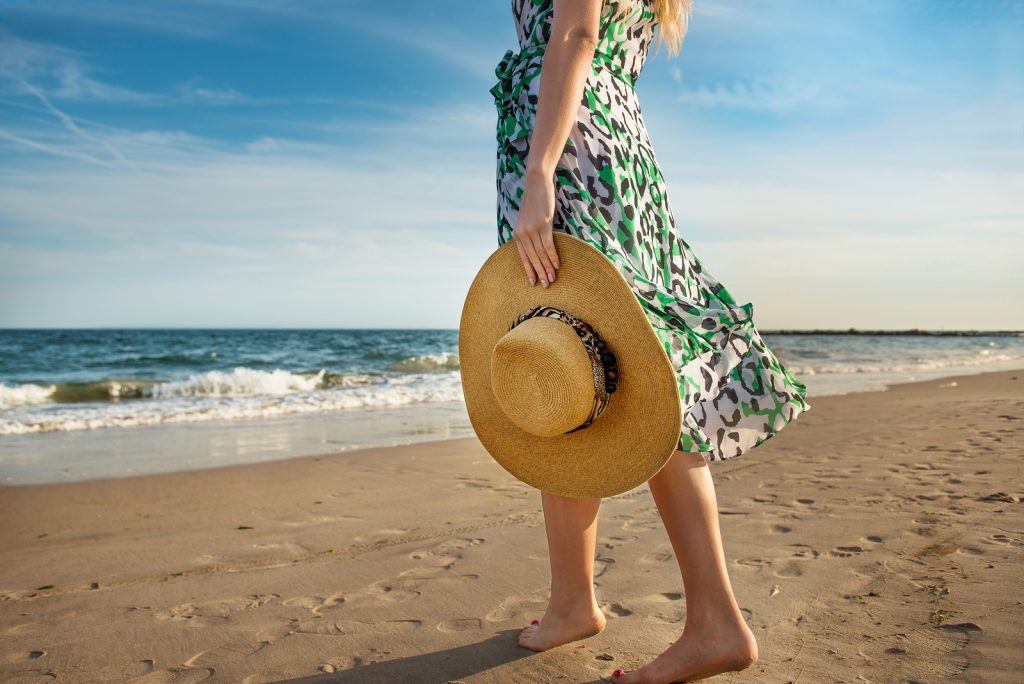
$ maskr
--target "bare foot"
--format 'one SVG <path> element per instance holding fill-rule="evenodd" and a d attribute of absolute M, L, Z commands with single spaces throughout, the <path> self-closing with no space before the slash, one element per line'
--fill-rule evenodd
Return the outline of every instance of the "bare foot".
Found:
<path fill-rule="evenodd" d="M 754 664 L 759 656 L 755 637 L 747 625 L 741 622 L 728 628 L 699 630 L 695 628 L 685 628 L 682 636 L 653 660 L 636 670 L 625 672 L 617 669 L 610 679 L 616 684 L 667 684 L 701 679 L 725 672 L 743 670 Z"/>
<path fill-rule="evenodd" d="M 586 610 L 567 614 L 556 614 L 549 610 L 538 624 L 531 624 L 522 630 L 518 639 L 518 645 L 536 651 L 543 651 L 570 642 L 596 635 L 603 630 L 606 624 L 606 618 L 598 606 L 594 605 Z"/>

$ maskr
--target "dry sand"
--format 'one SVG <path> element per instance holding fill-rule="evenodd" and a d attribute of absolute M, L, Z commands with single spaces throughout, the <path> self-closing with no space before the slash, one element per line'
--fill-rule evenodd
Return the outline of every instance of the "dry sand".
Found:
<path fill-rule="evenodd" d="M 686 610 L 677 565 L 647 486 L 604 500 L 599 523 L 595 589 L 609 625 L 595 637 L 539 654 L 516 645 L 518 631 L 546 607 L 549 571 L 539 494 L 505 473 L 472 438 L 205 470 L 84 482 L 0 488 L 0 679 L 13 682 L 182 681 L 264 682 L 281 680 L 375 682 L 591 682 L 646 662 L 678 636 Z M 741 459 L 713 464 L 726 552 L 737 598 L 760 644 L 760 661 L 745 672 L 719 676 L 715 681 L 808 682 L 1020 682 L 1024 656 L 1021 555 L 1024 539 L 1021 431 L 1024 424 L 1024 369 L 904 384 L 883 392 L 814 398 L 812 411 Z"/>

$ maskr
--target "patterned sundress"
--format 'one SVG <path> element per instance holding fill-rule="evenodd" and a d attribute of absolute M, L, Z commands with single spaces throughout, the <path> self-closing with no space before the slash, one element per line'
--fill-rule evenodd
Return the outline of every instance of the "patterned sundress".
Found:
<path fill-rule="evenodd" d="M 771 437 L 810 406 L 805 397 L 806 389 L 766 346 L 754 324 L 752 303 L 740 304 L 709 271 L 678 232 L 662 173 L 650 143 L 634 87 L 653 41 L 656 19 L 649 0 L 631 0 L 632 8 L 622 20 L 613 20 L 615 0 L 605 0 L 600 21 L 600 38 L 573 127 L 556 168 L 554 228 L 583 239 L 607 255 L 635 293 L 675 369 L 683 413 L 683 427 L 676 449 L 686 452 L 701 452 L 708 462 L 738 457 Z M 497 108 L 497 221 L 499 246 L 511 239 L 523 190 L 525 166 L 537 107 L 542 62 L 553 19 L 553 0 L 511 0 L 520 50 L 508 50 L 494 71 L 499 80 L 490 90 Z"/>

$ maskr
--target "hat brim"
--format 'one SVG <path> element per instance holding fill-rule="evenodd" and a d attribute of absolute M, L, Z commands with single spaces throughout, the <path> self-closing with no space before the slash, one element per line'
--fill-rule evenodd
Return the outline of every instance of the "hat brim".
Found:
<path fill-rule="evenodd" d="M 462 387 L 471 424 L 485 449 L 506 471 L 527 484 L 547 492 L 574 497 L 603 497 L 625 492 L 647 481 L 667 463 L 678 443 L 682 425 L 681 403 L 675 373 L 666 353 L 632 290 L 609 258 L 587 241 L 556 230 L 553 235 L 560 263 L 555 281 L 547 287 L 529 285 L 514 239 L 499 247 L 483 264 L 468 291 L 461 316 L 458 343 Z M 615 355 L 620 378 L 605 410 L 588 428 L 552 437 L 541 437 L 522 430 L 507 417 L 495 399 L 490 382 L 491 351 L 518 315 L 540 304 L 561 308 L 591 324 Z"/>

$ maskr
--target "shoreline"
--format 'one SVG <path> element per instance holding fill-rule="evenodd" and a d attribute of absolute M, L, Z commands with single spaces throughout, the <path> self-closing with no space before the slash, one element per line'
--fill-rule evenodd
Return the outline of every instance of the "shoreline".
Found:
<path fill-rule="evenodd" d="M 7 464 L 7 481 L 0 481 L 0 488 L 82 482 L 184 472 L 280 460 L 354 453 L 369 448 L 395 447 L 475 437 L 464 403 L 452 401 L 409 407 L 377 407 L 337 412 L 287 415 L 263 419 L 226 420 L 34 434 L 0 437 L 0 446 L 11 453 L 3 456 Z M 808 399 L 812 404 L 825 398 L 887 392 L 896 386 L 1019 370 L 1024 373 L 1024 366 L 983 371 L 984 366 L 974 366 L 969 373 L 954 374 L 943 368 L 916 371 L 925 378 L 887 384 L 888 374 L 872 374 L 861 382 L 884 385 L 839 393 L 809 394 Z M 54 479 L 52 467 L 43 474 L 30 469 L 41 459 L 54 459 L 71 452 L 76 457 L 63 472 L 74 470 L 73 479 Z M 360 443 L 335 449 L 323 445 L 343 442 L 351 431 L 364 435 Z M 116 460 L 125 454 L 132 454 L 130 466 Z M 810 388 L 822 377 L 812 375 L 806 381 Z M 829 386 L 827 379 L 816 387 Z M 112 473 L 123 468 L 123 474 Z"/>
<path fill-rule="evenodd" d="M 602 501 L 597 533 L 595 588 L 609 627 L 597 636 L 540 654 L 515 646 L 517 631 L 542 614 L 548 598 L 549 570 L 541 497 L 498 467 L 474 437 L 187 471 L 0 488 L 0 672 L 5 681 L 33 681 L 44 675 L 90 681 L 162 681 L 217 676 L 229 681 L 415 681 L 481 683 L 535 680 L 596 681 L 618 667 L 631 670 L 660 652 L 682 630 L 686 599 L 671 546 L 646 485 Z M 884 392 L 818 397 L 814 409 L 751 452 L 735 460 L 712 463 L 726 559 L 736 598 L 760 645 L 759 663 L 731 680 L 943 680 L 1013 682 L 1024 663 L 1020 564 L 1024 547 L 1024 479 L 1019 444 L 1024 432 L 1024 371 L 1005 371 L 896 385 Z"/>

